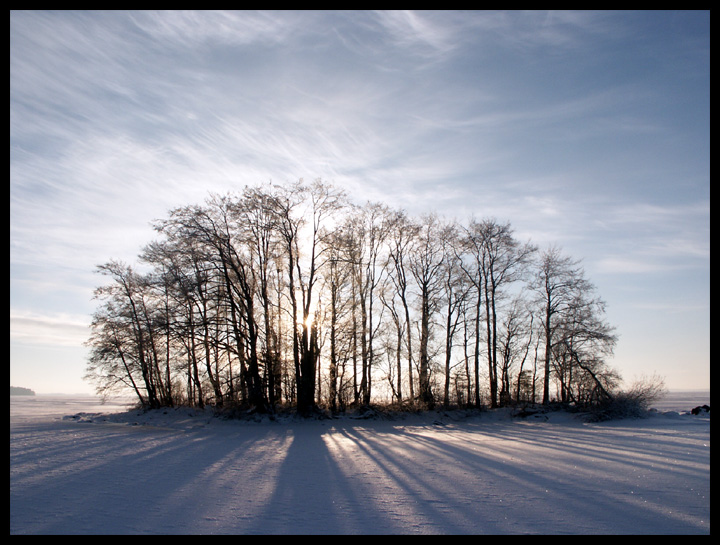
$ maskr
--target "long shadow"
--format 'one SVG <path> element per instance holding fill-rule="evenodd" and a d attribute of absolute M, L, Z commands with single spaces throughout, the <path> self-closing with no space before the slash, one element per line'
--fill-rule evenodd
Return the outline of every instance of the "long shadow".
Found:
<path fill-rule="evenodd" d="M 623 482 L 633 469 L 648 471 L 661 460 L 654 451 L 649 453 L 650 459 L 637 464 L 632 457 L 634 446 L 628 454 L 607 453 L 607 438 L 593 430 L 533 429 L 495 423 L 481 435 L 462 428 L 454 429 L 371 427 L 340 425 L 330 431 L 315 427 L 296 428 L 289 451 L 277 476 L 277 486 L 252 531 L 259 533 L 434 533 L 453 534 L 484 533 L 633 533 L 636 529 L 704 533 L 703 525 L 681 515 L 667 515 L 667 506 L 633 495 L 631 491 L 653 493 L 653 483 Z M 625 475 L 614 475 L 609 472 L 620 467 Z M 663 468 L 654 471 L 653 479 L 662 474 Z"/>
<path fill-rule="evenodd" d="M 11 430 L 10 534 L 107 533 L 199 534 L 206 533 L 276 534 L 513 533 L 561 532 L 632 533 L 634 527 L 702 534 L 705 528 L 678 510 L 667 516 L 667 506 L 649 500 L 671 464 L 663 459 L 666 446 L 679 454 L 676 440 L 647 452 L 639 437 L 637 445 L 622 442 L 627 454 L 611 452 L 613 435 L 609 430 L 508 424 L 449 426 L 445 428 L 340 424 L 332 427 L 314 423 L 272 426 L 240 426 L 184 432 L 68 423 L 28 425 Z M 634 470 L 651 473 L 650 484 L 625 482 Z M 675 468 L 695 482 L 702 478 L 703 470 Z M 647 503 L 628 491 L 633 484 L 646 496 Z M 627 492 L 617 484 L 628 484 Z M 551 522 L 562 521 L 556 529 Z"/>
<path fill-rule="evenodd" d="M 347 429 L 344 433 L 350 438 L 367 460 L 384 475 L 385 486 L 393 489 L 396 503 L 406 505 L 399 513 L 404 514 L 403 525 L 408 532 L 444 534 L 491 534 L 506 533 L 507 529 L 483 508 L 482 495 L 482 483 L 478 482 L 478 466 L 467 465 L 463 468 L 458 459 L 449 456 L 447 446 L 440 441 L 426 438 L 410 430 L 403 430 L 399 433 L 377 434 L 360 429 Z M 469 455 L 466 451 L 460 460 L 466 460 Z M 470 484 L 474 482 L 479 485 L 476 489 Z"/>
<path fill-rule="evenodd" d="M 232 471 L 243 467 L 243 454 L 255 451 L 264 442 L 264 453 L 282 451 L 283 440 L 267 428 L 257 427 L 229 436 L 225 433 L 206 430 L 189 433 L 126 427 L 120 428 L 65 423 L 26 428 L 11 438 L 10 467 L 10 534 L 72 534 L 135 533 L 172 534 L 208 533 L 227 523 L 227 519 L 213 519 L 212 513 L 229 516 L 225 509 L 231 506 L 236 490 L 228 497 L 223 497 L 222 484 L 235 486 Z"/>
<path fill-rule="evenodd" d="M 408 493 L 423 498 L 433 498 L 433 502 L 426 506 L 425 513 L 430 520 L 436 517 L 443 530 L 455 533 L 488 533 L 553 532 L 552 520 L 569 521 L 568 526 L 578 532 L 618 532 L 631 533 L 638 528 L 652 528 L 658 532 L 680 528 L 689 533 L 703 533 L 702 527 L 675 511 L 681 506 L 646 504 L 631 495 L 632 488 L 641 493 L 646 483 L 631 483 L 624 489 L 614 480 L 617 476 L 603 472 L 603 468 L 582 465 L 586 460 L 581 454 L 583 448 L 594 446 L 591 434 L 577 446 L 578 452 L 563 453 L 562 461 L 570 461 L 569 467 L 558 466 L 551 457 L 558 450 L 551 439 L 534 438 L 535 455 L 525 447 L 514 450 L 515 441 L 524 434 L 501 425 L 493 428 L 496 433 L 480 436 L 465 435 L 463 444 L 447 433 L 407 430 L 403 451 L 388 449 L 383 439 L 373 434 L 352 432 L 353 437 L 370 459 Z M 655 473 L 654 478 L 663 477 L 661 471 Z"/>
<path fill-rule="evenodd" d="M 376 511 L 373 505 L 368 503 L 362 492 L 362 485 L 347 478 L 340 468 L 337 461 L 327 447 L 326 436 L 335 432 L 315 423 L 295 425 L 292 430 L 292 440 L 277 475 L 275 489 L 252 525 L 248 526 L 247 533 L 262 534 L 362 534 L 385 533 L 390 526 L 382 521 L 383 514 Z"/>
<path fill-rule="evenodd" d="M 686 447 L 689 441 L 702 442 L 702 434 L 691 428 L 682 430 L 684 441 L 679 441 L 676 435 L 662 435 L 648 423 L 648 428 L 635 425 L 625 428 L 614 425 L 607 426 L 594 424 L 585 426 L 560 425 L 514 422 L 513 423 L 473 428 L 476 433 L 482 433 L 496 440 L 501 439 L 513 444 L 520 444 L 535 448 L 542 447 L 565 455 L 572 454 L 590 463 L 598 462 L 603 463 L 632 464 L 633 468 L 651 470 L 664 469 L 686 473 L 688 477 L 698 477 L 699 471 L 689 466 L 696 461 Z M 678 463 L 688 464 L 679 467 Z M 607 447 L 615 444 L 615 448 Z"/>

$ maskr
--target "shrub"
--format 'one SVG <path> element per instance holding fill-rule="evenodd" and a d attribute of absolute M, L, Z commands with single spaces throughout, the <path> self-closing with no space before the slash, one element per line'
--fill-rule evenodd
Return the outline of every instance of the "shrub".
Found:
<path fill-rule="evenodd" d="M 629 389 L 617 393 L 597 404 L 590 410 L 589 421 L 601 421 L 617 419 L 645 417 L 652 404 L 666 396 L 667 391 L 662 377 L 654 375 L 650 377 L 643 377 L 632 384 Z"/>

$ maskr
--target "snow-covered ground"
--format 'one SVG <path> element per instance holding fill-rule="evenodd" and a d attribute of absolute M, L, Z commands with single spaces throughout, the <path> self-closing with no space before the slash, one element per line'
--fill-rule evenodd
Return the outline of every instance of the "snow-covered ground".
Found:
<path fill-rule="evenodd" d="M 710 414 L 690 416 L 689 409 L 710 400 L 703 397 L 670 398 L 649 418 L 589 424 L 564 412 L 519 419 L 504 411 L 469 416 L 458 413 L 436 413 L 395 418 L 319 420 L 233 421 L 213 418 L 210 413 L 182 409 L 144 413 L 130 410 L 118 400 L 101 405 L 96 398 L 64 397 L 10 397 L 10 534 L 517 534 L 708 534 L 710 530 Z"/>

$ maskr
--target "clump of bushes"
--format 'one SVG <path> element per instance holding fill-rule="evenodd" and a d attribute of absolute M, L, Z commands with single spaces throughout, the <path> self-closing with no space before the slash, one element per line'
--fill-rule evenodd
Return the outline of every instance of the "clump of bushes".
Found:
<path fill-rule="evenodd" d="M 663 378 L 656 375 L 650 377 L 643 377 L 635 382 L 627 389 L 604 397 L 602 401 L 591 407 L 588 419 L 593 422 L 629 418 L 639 418 L 646 417 L 651 406 L 666 395 L 667 391 Z"/>

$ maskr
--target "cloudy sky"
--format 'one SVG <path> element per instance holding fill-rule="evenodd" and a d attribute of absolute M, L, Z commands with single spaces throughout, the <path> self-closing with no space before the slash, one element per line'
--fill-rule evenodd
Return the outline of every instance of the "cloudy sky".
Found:
<path fill-rule="evenodd" d="M 10 12 L 10 251 L 11 383 L 43 393 L 93 391 L 82 379 L 94 288 L 106 281 L 93 270 L 113 257 L 133 263 L 142 246 L 155 237 L 149 224 L 175 206 L 202 202 L 210 192 L 223 192 L 262 182 L 321 178 L 347 190 L 357 203 L 380 200 L 414 214 L 431 211 L 463 221 L 472 216 L 510 221 L 519 237 L 544 247 L 553 243 L 584 263 L 586 274 L 607 302 L 608 320 L 617 327 L 619 342 L 612 363 L 628 381 L 657 372 L 670 388 L 709 388 L 709 217 L 709 12 L 514 12 L 353 12 L 311 11 L 237 12 Z"/>

